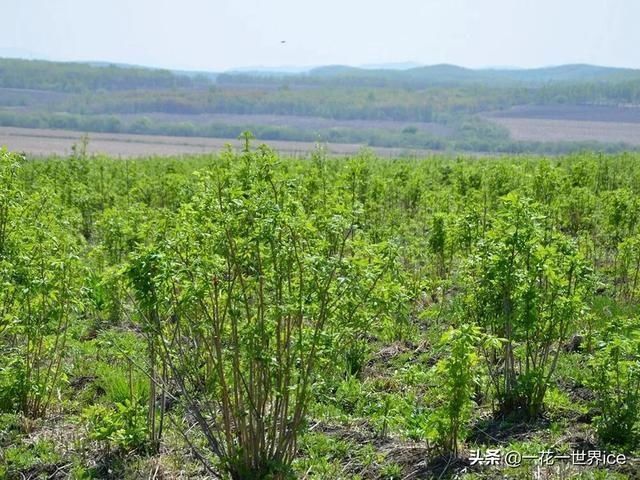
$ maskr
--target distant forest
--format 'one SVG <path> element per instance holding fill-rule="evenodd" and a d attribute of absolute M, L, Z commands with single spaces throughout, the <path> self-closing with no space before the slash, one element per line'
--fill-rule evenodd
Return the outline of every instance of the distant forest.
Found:
<path fill-rule="evenodd" d="M 189 73 L 121 65 L 70 63 L 0 59 L 0 126 L 69 129 L 87 131 L 218 137 L 234 137 L 244 130 L 250 129 L 260 140 L 295 140 L 358 143 L 375 146 L 490 152 L 521 152 L 558 153 L 587 148 L 608 151 L 631 149 L 631 145 L 564 142 L 524 142 L 512 140 L 508 130 L 490 121 L 485 115 L 523 105 L 554 105 L 631 106 L 640 104 L 640 71 L 580 65 L 528 70 L 473 70 L 447 65 L 398 70 L 370 70 L 347 67 L 323 67 L 299 74 L 271 72 L 221 73 Z M 260 115 L 354 121 L 334 128 L 317 128 L 294 120 L 261 122 Z M 378 126 L 369 124 L 364 127 L 356 121 L 384 122 Z M 428 128 L 428 124 L 443 125 L 447 129 Z M 223 114 L 234 115 L 233 119 L 225 119 Z"/>

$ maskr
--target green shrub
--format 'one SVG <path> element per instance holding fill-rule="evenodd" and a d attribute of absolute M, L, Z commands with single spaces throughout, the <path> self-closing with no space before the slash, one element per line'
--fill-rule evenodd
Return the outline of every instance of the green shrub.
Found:
<path fill-rule="evenodd" d="M 247 137 L 243 155 L 227 157 L 228 166 L 202 176 L 197 193 L 179 211 L 172 226 L 154 246 L 138 250 L 128 270 L 144 329 L 155 334 L 159 352 L 208 446 L 197 456 L 212 474 L 217 470 L 207 458 L 218 457 L 233 479 L 285 478 L 296 452 L 297 439 L 304 422 L 317 367 L 328 354 L 324 340 L 329 329 L 346 313 L 347 318 L 365 302 L 372 287 L 351 282 L 350 259 L 356 256 L 356 225 L 350 212 L 306 212 L 297 194 L 297 181 L 280 177 L 275 155 L 265 147 L 249 153 Z M 324 362 L 330 374 L 335 365 Z"/>
<path fill-rule="evenodd" d="M 470 419 L 474 403 L 472 398 L 477 380 L 477 366 L 479 359 L 477 352 L 482 341 L 485 347 L 492 343 L 483 338 L 480 327 L 466 324 L 457 329 L 451 329 L 443 335 L 441 342 L 446 352 L 446 356 L 435 365 L 436 391 L 443 404 L 430 416 L 434 439 L 439 448 L 445 453 L 457 456 L 460 441 L 465 438 L 467 425 Z"/>
<path fill-rule="evenodd" d="M 78 257 L 80 238 L 74 231 L 74 214 L 59 204 L 59 197 L 46 185 L 38 193 L 25 198 L 17 181 L 17 172 L 21 165 L 21 158 L 0 149 L 0 381 L 4 387 L 0 397 L 0 409 L 20 411 L 29 417 L 43 417 L 65 379 L 64 359 L 69 327 L 82 308 L 79 293 L 82 266 Z"/>
<path fill-rule="evenodd" d="M 640 327 L 637 321 L 627 322 L 614 323 L 608 330 L 592 359 L 590 365 L 592 373 L 591 385 L 597 396 L 596 405 L 600 414 L 595 418 L 596 429 L 599 439 L 605 444 L 623 446 L 631 448 L 637 447 L 639 438 L 638 423 L 640 419 Z"/>
<path fill-rule="evenodd" d="M 136 402 L 126 400 L 123 404 L 119 402 L 112 406 L 98 404 L 85 409 L 82 415 L 89 439 L 98 442 L 107 450 L 120 449 L 124 451 L 143 450 L 147 444 L 147 412 L 144 406 Z"/>
<path fill-rule="evenodd" d="M 479 244 L 477 253 L 472 257 L 468 287 L 469 310 L 486 333 L 503 340 L 500 344 L 484 350 L 494 395 L 498 402 L 500 413 L 521 415 L 531 418 L 541 414 L 546 390 L 552 379 L 563 344 L 579 319 L 586 314 L 587 306 L 585 299 L 591 286 L 591 271 L 572 240 L 561 233 L 546 228 L 545 217 L 537 206 L 515 194 L 510 194 L 502 199 L 502 206 L 492 228 Z"/>

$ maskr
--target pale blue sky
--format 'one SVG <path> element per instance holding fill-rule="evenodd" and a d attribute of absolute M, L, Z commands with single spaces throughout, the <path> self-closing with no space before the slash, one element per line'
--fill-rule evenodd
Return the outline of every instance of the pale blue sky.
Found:
<path fill-rule="evenodd" d="M 471 67 L 502 66 L 534 67 L 577 62 L 640 68 L 640 0 L 270 0 L 0 0 L 3 24 L 0 30 L 0 55 L 28 55 L 55 60 L 99 60 L 186 69 L 219 70 L 247 66 L 362 64 L 414 61 L 425 64 L 450 63 Z"/>

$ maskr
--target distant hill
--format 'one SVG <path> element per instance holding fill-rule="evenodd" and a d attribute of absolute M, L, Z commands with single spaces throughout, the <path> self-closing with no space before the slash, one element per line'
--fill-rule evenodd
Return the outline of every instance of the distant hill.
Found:
<path fill-rule="evenodd" d="M 57 62 L 8 58 L 0 58 L 0 87 L 37 89 L 68 92 L 75 92 L 95 90 L 128 90 L 135 89 L 200 88 L 217 83 L 222 85 L 280 83 L 330 86 L 422 88 L 432 86 L 483 85 L 496 86 L 537 86 L 552 83 L 611 82 L 640 81 L 640 70 L 579 64 L 530 69 L 507 68 L 473 69 L 447 64 L 416 66 L 408 62 L 396 64 L 370 65 L 359 67 L 340 65 L 332 65 L 313 68 L 292 66 L 274 67 L 251 67 L 220 73 L 215 72 L 159 69 L 143 66 L 102 62 Z"/>
<path fill-rule="evenodd" d="M 581 64 L 531 69 L 471 69 L 449 64 L 438 64 L 440 65 L 424 66 L 403 70 L 369 69 L 338 65 L 321 67 L 311 70 L 306 79 L 317 77 L 325 80 L 329 79 L 342 80 L 346 79 L 359 80 L 365 83 L 424 85 L 449 85 L 474 83 L 483 84 L 537 84 L 544 83 L 640 80 L 640 70 L 596 66 Z"/>
<path fill-rule="evenodd" d="M 119 65 L 102 62 L 90 62 L 86 63 L 72 62 L 55 62 L 39 60 L 30 60 L 7 58 L 0 58 L 0 87 L 11 88 L 56 91 L 74 93 L 86 91 L 107 90 L 119 90 L 185 88 L 210 84 L 211 80 L 198 75 L 194 72 L 190 74 L 179 74 L 166 70 L 127 65 Z"/>
<path fill-rule="evenodd" d="M 640 78 L 640 70 L 621 68 L 596 66 L 585 64 L 570 64 L 558 66 L 534 69 L 526 69 L 504 70 L 484 71 L 516 81 L 531 82 L 568 82 L 591 81 L 630 80 L 636 80 Z"/>
<path fill-rule="evenodd" d="M 236 73 L 248 75 L 267 76 L 276 75 L 274 76 L 288 75 L 292 75 L 306 73 L 313 69 L 313 67 L 295 66 L 282 66 L 276 67 L 254 66 L 246 67 L 235 68 L 228 71 L 225 73 Z"/>
<path fill-rule="evenodd" d="M 473 69 L 447 64 L 441 64 L 403 69 L 360 67 L 341 65 L 322 66 L 297 74 L 272 71 L 268 75 L 245 72 L 229 72 L 218 75 L 216 81 L 221 84 L 250 84 L 259 77 L 261 84 L 266 80 L 276 84 L 285 81 L 290 85 L 296 84 L 334 86 L 373 87 L 422 88 L 433 86 L 451 86 L 478 85 L 502 87 L 517 86 L 539 86 L 552 83 L 577 83 L 602 82 L 640 81 L 640 70 L 596 66 L 579 64 L 530 69 L 507 68 Z"/>
<path fill-rule="evenodd" d="M 365 64 L 360 66 L 360 68 L 367 69 L 374 69 L 397 70 L 406 70 L 423 66 L 424 65 L 414 62 L 396 62 L 392 63 L 370 64 Z"/>

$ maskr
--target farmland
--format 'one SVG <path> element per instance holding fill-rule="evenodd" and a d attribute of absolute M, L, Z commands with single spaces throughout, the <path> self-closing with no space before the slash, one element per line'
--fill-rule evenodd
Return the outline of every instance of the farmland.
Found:
<path fill-rule="evenodd" d="M 629 145 L 640 145 L 640 108 L 631 106 L 582 106 L 560 105 L 558 106 L 522 106 L 488 114 L 488 118 L 509 130 L 511 136 L 514 140 L 527 141 L 573 142 L 596 141 L 604 143 L 623 143 Z"/>
<path fill-rule="evenodd" d="M 248 132 L 223 151 L 195 143 L 193 155 L 179 155 L 166 137 L 144 136 L 133 159 L 93 154 L 91 148 L 117 134 L 105 133 L 86 144 L 67 132 L 33 131 L 39 141 L 49 134 L 52 151 L 64 140 L 74 143 L 59 156 L 35 157 L 1 151 L 0 165 L 0 478 L 159 478 L 304 479 L 533 478 L 637 478 L 640 443 L 640 155 L 585 153 L 544 158 L 533 155 L 469 157 L 384 158 L 369 149 L 332 156 L 320 149 L 293 157 L 252 140 Z M 570 461 L 540 462 L 540 451 L 566 456 L 598 451 L 618 460 L 585 465 Z M 489 451 L 517 452 L 519 464 L 488 465 L 472 460 Z M 9 131 L 9 140 L 28 135 L 22 130 Z"/>
<path fill-rule="evenodd" d="M 495 117 L 494 121 L 509 130 L 511 137 L 515 140 L 525 141 L 576 142 L 593 141 L 605 143 L 622 143 L 628 145 L 640 145 L 640 123 L 632 123 L 554 119 L 528 118 L 513 118 Z"/>

